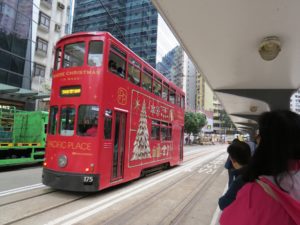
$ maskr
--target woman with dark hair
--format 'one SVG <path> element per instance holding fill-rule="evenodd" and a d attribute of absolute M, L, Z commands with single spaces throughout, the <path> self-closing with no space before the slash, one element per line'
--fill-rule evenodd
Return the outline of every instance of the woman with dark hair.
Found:
<path fill-rule="evenodd" d="M 284 110 L 268 112 L 262 114 L 259 120 L 259 128 L 260 142 L 255 152 L 248 165 L 246 172 L 243 176 L 244 181 L 248 182 L 238 193 L 236 200 L 223 211 L 220 220 L 220 225 L 300 225 L 300 116 L 290 111 Z"/>

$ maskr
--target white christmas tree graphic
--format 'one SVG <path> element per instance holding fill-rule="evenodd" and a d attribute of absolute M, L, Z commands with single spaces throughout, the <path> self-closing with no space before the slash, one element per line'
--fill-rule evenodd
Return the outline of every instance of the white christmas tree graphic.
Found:
<path fill-rule="evenodd" d="M 138 129 L 134 143 L 133 155 L 131 159 L 132 161 L 135 160 L 150 158 L 151 158 L 149 142 L 149 135 L 147 125 L 146 106 L 145 102 L 144 100 L 140 114 L 139 126 Z"/>

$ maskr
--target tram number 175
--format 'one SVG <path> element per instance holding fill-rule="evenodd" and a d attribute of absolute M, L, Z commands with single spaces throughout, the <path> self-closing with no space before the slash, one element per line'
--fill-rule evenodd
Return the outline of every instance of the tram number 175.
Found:
<path fill-rule="evenodd" d="M 94 179 L 93 180 L 93 176 L 84 176 L 83 178 L 83 182 L 86 184 L 92 184 Z"/>

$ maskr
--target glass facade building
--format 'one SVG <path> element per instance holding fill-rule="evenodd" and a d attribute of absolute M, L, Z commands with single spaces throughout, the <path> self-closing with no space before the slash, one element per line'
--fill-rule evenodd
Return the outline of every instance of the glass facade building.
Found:
<path fill-rule="evenodd" d="M 75 2 L 73 26 L 73 32 L 88 31 L 108 31 L 138 55 L 150 64 L 155 68 L 156 64 L 157 37 L 158 17 L 158 13 L 152 4 L 150 0 L 81 0 Z"/>
<path fill-rule="evenodd" d="M 30 89 L 31 81 L 31 28 L 32 14 L 33 2 L 26 0 L 0 0 L 0 71 L 0 83 L 10 85 L 21 88 Z"/>
<path fill-rule="evenodd" d="M 176 46 L 163 57 L 162 57 L 161 61 L 157 63 L 157 70 L 159 71 L 166 77 L 178 86 L 178 87 L 183 88 L 184 66 L 184 52 L 183 50 L 180 46 Z"/>

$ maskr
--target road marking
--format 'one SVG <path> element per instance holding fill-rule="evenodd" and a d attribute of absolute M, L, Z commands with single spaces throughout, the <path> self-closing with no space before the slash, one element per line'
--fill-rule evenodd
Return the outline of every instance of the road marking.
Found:
<path fill-rule="evenodd" d="M 76 223 L 93 215 L 115 204 L 149 188 L 174 176 L 206 161 L 213 158 L 222 153 L 224 153 L 224 149 L 217 151 L 210 154 L 187 164 L 171 170 L 166 173 L 150 179 L 144 183 L 133 186 L 128 189 L 95 203 L 58 218 L 47 223 L 46 225 L 54 225 L 58 224 L 63 225 L 70 225 Z"/>
<path fill-rule="evenodd" d="M 26 191 L 39 188 L 44 187 L 46 186 L 41 183 L 39 183 L 37 184 L 31 185 L 18 188 L 8 190 L 0 192 L 0 197 L 13 194 Z"/>
<path fill-rule="evenodd" d="M 221 165 L 224 165 L 225 161 L 226 155 L 221 155 L 221 156 L 214 160 L 204 165 L 199 168 L 198 173 L 202 173 L 204 172 L 208 174 L 214 174 Z"/>

